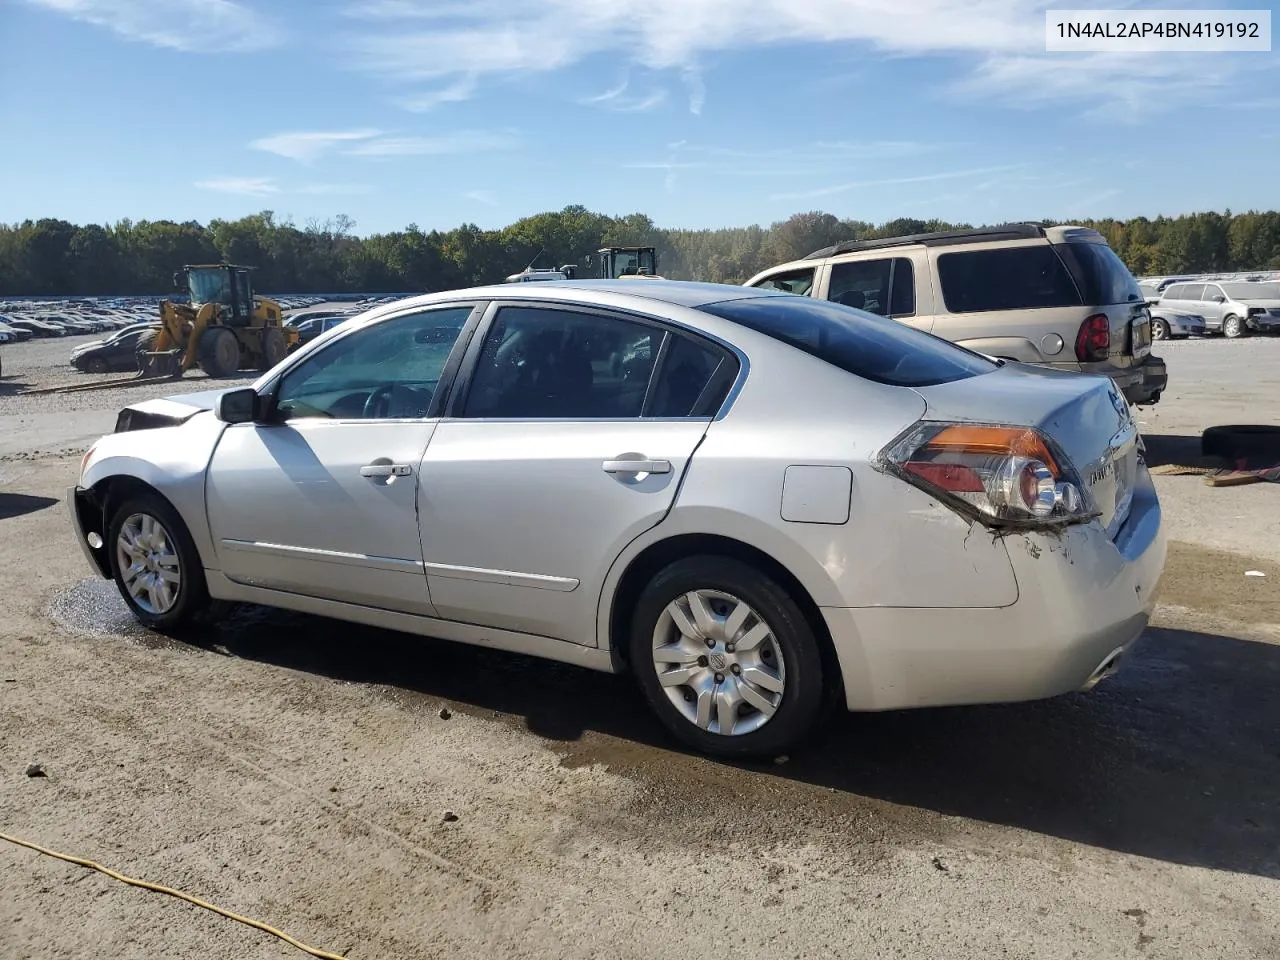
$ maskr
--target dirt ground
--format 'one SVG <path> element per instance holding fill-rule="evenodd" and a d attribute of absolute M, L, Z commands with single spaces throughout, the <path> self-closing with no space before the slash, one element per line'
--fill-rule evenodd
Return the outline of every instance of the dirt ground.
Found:
<path fill-rule="evenodd" d="M 175 643 L 134 627 L 110 582 L 92 579 L 71 536 L 62 499 L 84 448 L 133 392 L 25 398 L 20 388 L 65 379 L 66 342 L 6 348 L 0 407 L 0 830 L 193 894 L 352 959 L 457 957 L 1149 958 L 1280 957 L 1280 489 L 1268 484 L 1212 490 L 1196 477 L 1157 478 L 1173 542 L 1155 621 L 1126 669 L 1091 692 L 1033 704 L 835 717 L 807 749 L 781 764 L 737 767 L 682 753 L 667 740 L 626 678 L 292 614 L 246 608 L 216 630 Z M 0 959 L 303 956 L 275 938 L 189 905 L 0 841 Z M 1139 412 L 1154 462 L 1184 459 L 1204 425 L 1280 421 L 1280 339 L 1159 344 L 1174 382 L 1162 403 Z"/>

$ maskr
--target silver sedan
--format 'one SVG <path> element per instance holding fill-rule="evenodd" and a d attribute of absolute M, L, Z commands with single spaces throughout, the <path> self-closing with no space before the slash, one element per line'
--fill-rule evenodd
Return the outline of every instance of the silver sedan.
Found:
<path fill-rule="evenodd" d="M 839 304 L 751 288 L 654 280 L 506 285 L 436 294 L 382 305 L 318 337 L 249 387 L 140 402 L 122 411 L 115 430 L 88 450 L 69 502 L 76 536 L 96 573 L 114 579 L 137 620 L 157 630 L 175 631 L 238 602 L 263 604 L 555 659 L 606 672 L 631 671 L 662 723 L 686 745 L 720 756 L 770 756 L 797 746 L 830 698 L 858 711 L 1044 698 L 1091 686 L 1113 671 L 1145 626 L 1166 552 L 1160 510 L 1129 409 L 1109 379 L 987 359 L 931 335 Z"/>

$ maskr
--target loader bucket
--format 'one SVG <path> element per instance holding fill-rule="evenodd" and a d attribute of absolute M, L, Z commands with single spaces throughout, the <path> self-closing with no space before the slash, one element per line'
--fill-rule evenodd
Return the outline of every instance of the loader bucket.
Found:
<path fill-rule="evenodd" d="M 179 356 L 177 351 L 153 351 L 142 354 L 142 361 L 139 373 L 139 378 L 157 378 L 162 377 L 179 378 L 181 373 Z"/>

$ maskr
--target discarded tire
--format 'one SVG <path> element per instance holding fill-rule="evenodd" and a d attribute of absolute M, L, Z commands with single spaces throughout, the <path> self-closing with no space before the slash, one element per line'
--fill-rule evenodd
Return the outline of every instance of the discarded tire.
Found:
<path fill-rule="evenodd" d="M 1280 464 L 1280 426 L 1270 425 L 1224 425 L 1207 428 L 1202 434 L 1201 442 L 1202 454 L 1207 457 L 1217 457 L 1233 463 L 1243 460 L 1263 465 Z"/>

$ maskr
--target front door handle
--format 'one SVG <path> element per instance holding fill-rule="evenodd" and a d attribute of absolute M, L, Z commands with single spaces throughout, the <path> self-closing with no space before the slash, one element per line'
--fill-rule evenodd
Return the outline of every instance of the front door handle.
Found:
<path fill-rule="evenodd" d="M 367 478 L 386 478 L 412 475 L 412 466 L 407 464 L 381 463 L 371 463 L 360 468 L 360 476 Z"/>
<path fill-rule="evenodd" d="M 605 460 L 602 465 L 604 472 L 613 474 L 620 473 L 636 473 L 665 474 L 671 472 L 671 463 L 666 460 L 632 459 Z"/>

